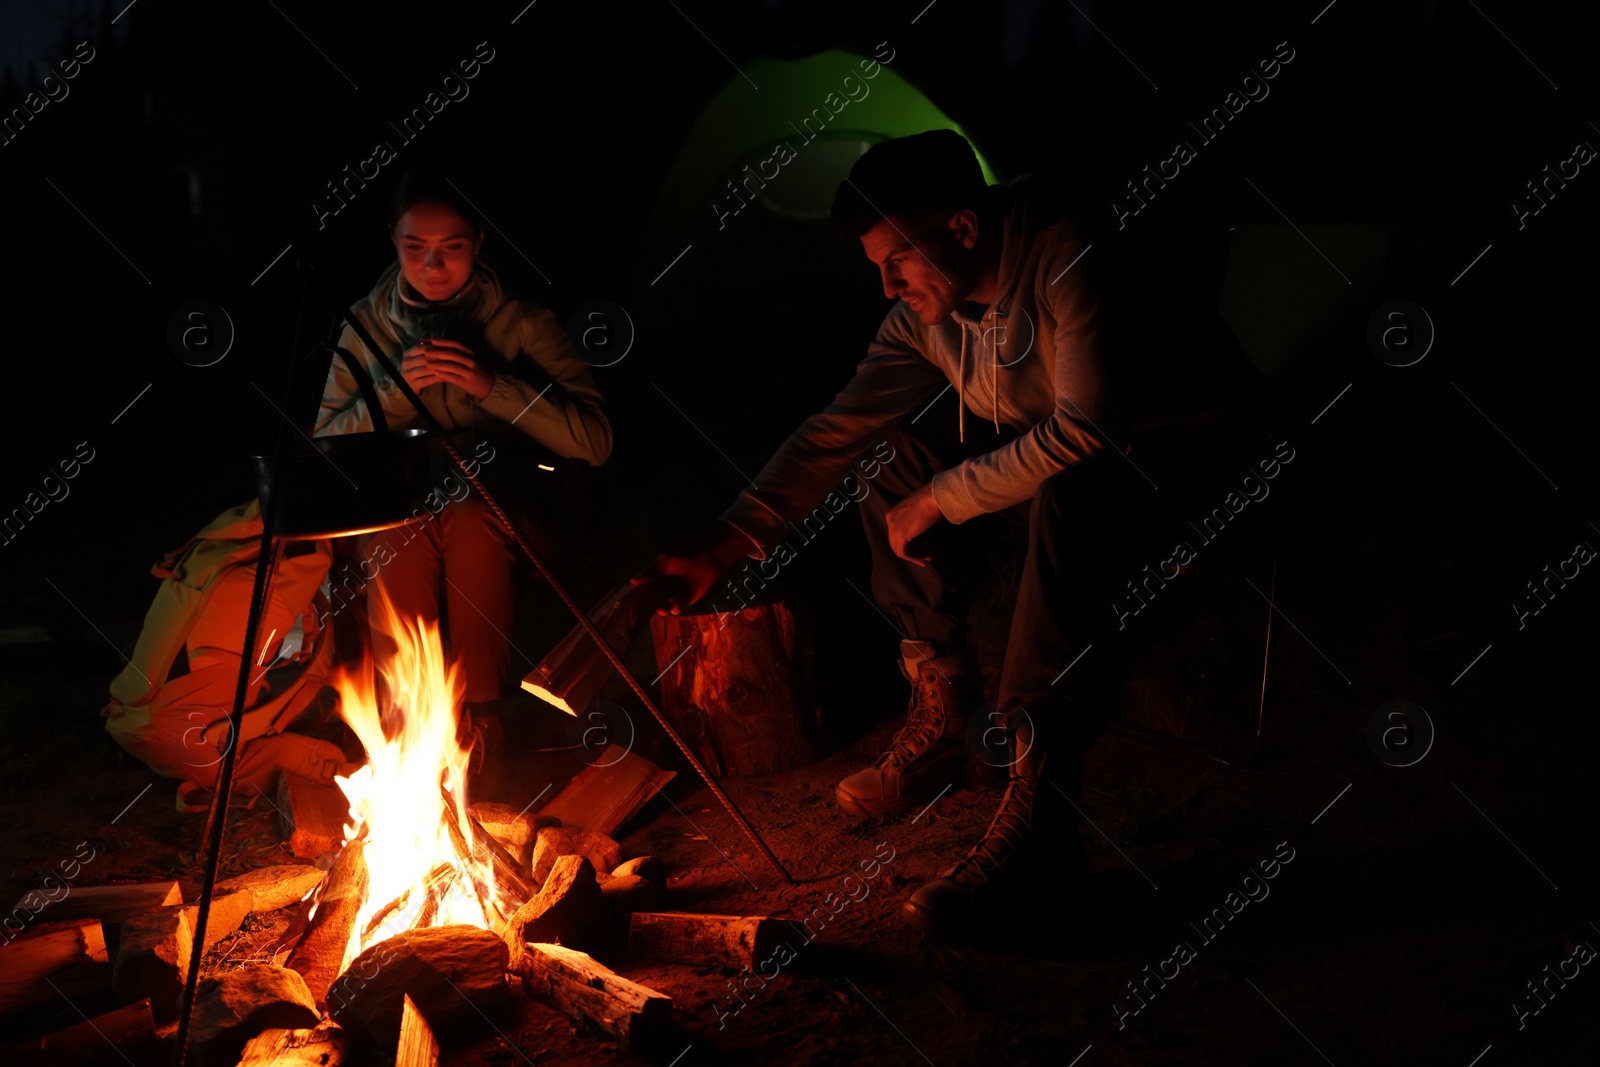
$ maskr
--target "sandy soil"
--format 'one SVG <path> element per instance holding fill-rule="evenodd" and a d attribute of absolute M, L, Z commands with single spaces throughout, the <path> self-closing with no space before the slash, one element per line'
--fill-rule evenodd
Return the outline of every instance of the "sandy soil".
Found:
<path fill-rule="evenodd" d="M 1578 898 L 1589 862 L 1551 814 L 1572 801 L 1581 752 L 1487 764 L 1478 751 L 1522 752 L 1529 739 L 1506 718 L 1460 719 L 1416 768 L 1383 767 L 1365 747 L 1363 697 L 1350 695 L 1308 646 L 1283 643 L 1263 754 L 1246 770 L 1181 758 L 1107 733 L 1090 748 L 1079 832 L 1094 870 L 1089 886 L 1043 885 L 1033 901 L 996 913 L 993 932 L 979 945 L 938 945 L 921 940 L 899 918 L 905 897 L 982 833 L 998 792 L 954 788 L 919 816 L 863 822 L 832 803 L 833 785 L 884 745 L 896 724 L 886 720 L 818 764 L 789 773 L 724 783 L 795 878 L 787 887 L 691 774 L 683 774 L 623 832 L 626 852 L 662 856 L 670 870 L 669 908 L 814 918 L 793 940 L 794 959 L 766 983 L 750 978 L 742 1007 L 729 989 L 735 975 L 707 968 L 616 960 L 619 971 L 674 998 L 675 1031 L 662 1046 L 630 1051 L 517 993 L 510 1009 L 477 1032 L 450 1036 L 446 1064 L 833 1063 L 1469 1063 L 1489 1045 L 1498 1063 L 1581 1063 L 1600 1042 L 1590 978 L 1582 972 L 1519 1028 L 1509 1003 L 1545 964 L 1557 965 L 1578 941 L 1600 942 Z M 193 891 L 201 820 L 172 810 L 171 783 L 156 780 L 80 719 L 62 726 L 62 707 L 96 698 L 100 681 L 47 673 L 42 690 L 7 682 L 6 700 L 19 722 L 5 764 L 10 818 L 0 831 L 10 893 L 19 897 L 83 840 L 97 849 L 81 884 L 178 877 Z M 260 802 L 232 811 L 223 874 L 284 861 L 272 809 Z M 1210 941 L 1193 928 L 1262 862 L 1289 849 L 1291 858 Z M 258 917 L 211 953 L 208 969 L 259 960 L 287 914 Z M 526 756 L 516 764 L 508 800 L 519 804 L 576 766 L 570 756 Z M 65 1003 L 5 1025 L 15 1038 L 78 1021 Z M 842 882 L 864 859 L 893 855 L 870 883 Z M 1557 692 L 1491 693 L 1515 709 L 1559 698 Z M 526 723 L 516 738 L 523 745 L 559 736 L 562 725 Z M 1536 678 L 1571 647 L 1528 651 Z M 640 749 L 665 760 L 661 738 L 641 732 Z M 1177 941 L 1191 948 L 1181 965 L 1172 962 Z M 1126 986 L 1141 981 L 1142 1009 Z"/>

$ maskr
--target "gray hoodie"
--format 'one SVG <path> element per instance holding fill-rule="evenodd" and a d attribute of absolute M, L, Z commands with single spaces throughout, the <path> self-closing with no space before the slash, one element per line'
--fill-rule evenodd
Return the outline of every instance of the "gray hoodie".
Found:
<path fill-rule="evenodd" d="M 1209 325 L 1196 330 L 1187 346 L 1141 339 L 1121 324 L 1138 315 L 1120 315 L 1114 330 L 1097 280 L 1097 253 L 1060 198 L 1027 177 L 989 191 L 1005 206 L 1002 247 L 995 300 L 977 321 L 958 311 L 937 325 L 924 325 L 904 301 L 890 309 L 851 380 L 830 405 L 791 434 L 723 518 L 746 534 L 764 554 L 784 538 L 790 524 L 814 509 L 847 472 L 852 462 L 904 419 L 921 411 L 952 385 L 957 391 L 963 425 L 967 411 L 1021 435 L 1001 447 L 934 475 L 931 491 L 944 517 L 957 524 L 1031 499 L 1043 481 L 1062 470 L 1127 448 L 1131 428 L 1176 421 L 1215 402 L 1215 396 L 1239 388 L 1239 368 L 1213 356 L 1219 341 Z"/>

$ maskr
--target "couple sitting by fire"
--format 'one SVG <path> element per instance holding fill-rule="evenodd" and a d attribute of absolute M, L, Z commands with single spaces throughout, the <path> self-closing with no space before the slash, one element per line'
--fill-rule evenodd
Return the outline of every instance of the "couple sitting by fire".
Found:
<path fill-rule="evenodd" d="M 1058 894 L 1087 871 L 1071 810 L 1081 789 L 1084 748 L 1105 708 L 1104 685 L 1113 657 L 1089 649 L 1108 628 L 1113 581 L 1140 548 L 1148 472 L 1172 456 L 1191 469 L 1214 445 L 1199 414 L 1240 377 L 1233 338 L 1151 299 L 1138 286 L 1108 284 L 1089 252 L 1085 218 L 1035 178 L 989 187 L 969 143 L 944 129 L 885 141 L 857 160 L 833 203 L 833 220 L 877 268 L 891 307 L 853 376 L 830 405 L 796 429 L 718 523 L 684 551 L 664 553 L 633 581 L 652 585 L 672 613 L 687 610 L 747 559 L 764 559 L 870 449 L 888 439 L 897 451 L 860 507 L 873 555 L 873 597 L 901 634 L 898 663 L 912 690 L 906 723 L 877 760 L 838 783 L 840 807 L 862 817 L 897 817 L 982 774 L 967 743 L 975 718 L 985 734 L 1002 736 L 1004 792 L 989 828 L 967 854 L 909 897 L 905 917 L 926 930 L 953 933 L 986 916 L 999 922 L 1025 886 Z M 519 437 L 564 456 L 602 464 L 611 451 L 611 428 L 595 381 L 550 312 L 506 297 L 494 275 L 477 260 L 483 222 L 448 183 L 403 180 L 390 215 L 398 258 L 355 312 L 378 341 L 403 354 L 402 374 L 467 454 L 476 435 L 508 451 Z M 395 546 L 373 581 L 406 616 L 447 619 L 472 715 L 490 721 L 508 678 L 512 545 L 474 494 L 447 507 L 411 543 Z M 1004 521 L 1027 526 L 1028 544 L 992 712 L 967 627 L 974 542 Z M 361 394 L 337 361 L 324 394 L 317 434 L 354 432 L 370 425 Z M 391 428 L 419 425 L 409 402 L 365 354 Z M 482 475 L 513 497 L 533 466 L 499 457 Z M 957 389 L 958 417 L 913 425 L 951 385 Z M 1169 429 L 1131 448 L 1136 429 L 1161 425 Z M 381 656 L 389 637 L 373 632 L 374 651 Z M 366 351 L 348 329 L 344 348 Z M 1160 340 L 1140 326 L 1169 329 Z"/>

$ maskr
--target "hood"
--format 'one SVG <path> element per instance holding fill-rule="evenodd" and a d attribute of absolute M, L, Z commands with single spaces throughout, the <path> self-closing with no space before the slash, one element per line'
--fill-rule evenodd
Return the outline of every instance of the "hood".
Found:
<path fill-rule="evenodd" d="M 968 345 L 967 331 L 970 326 L 983 338 L 986 323 L 1003 321 L 1008 316 L 1019 288 L 1031 282 L 1031 272 L 1022 269 L 1038 233 L 1072 214 L 1073 194 L 1060 183 L 1029 173 L 988 189 L 1002 218 L 1002 243 L 994 298 L 981 320 L 973 320 L 957 309 L 950 315 L 961 328 L 961 342 L 957 374 L 958 404 L 958 437 L 964 441 L 965 399 L 965 373 Z M 993 420 L 997 432 L 1000 428 L 998 379 L 1000 366 L 999 360 L 990 360 L 993 379 L 991 394 L 994 399 Z"/>
<path fill-rule="evenodd" d="M 1021 270 L 1037 233 L 1073 215 L 1074 192 L 1061 182 L 1039 174 L 1027 173 L 1003 184 L 990 187 L 990 191 L 1004 206 L 1003 240 L 995 300 L 992 306 L 1002 315 L 1008 311 L 1019 285 L 1032 279 Z"/>

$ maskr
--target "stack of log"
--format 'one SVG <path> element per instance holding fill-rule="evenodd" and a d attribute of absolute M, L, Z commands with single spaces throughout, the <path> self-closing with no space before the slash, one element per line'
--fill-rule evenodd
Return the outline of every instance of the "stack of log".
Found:
<path fill-rule="evenodd" d="M 147 1063 L 169 1056 L 180 994 L 193 952 L 204 952 L 236 932 L 247 915 L 295 909 L 273 958 L 203 976 L 192 1015 L 190 1061 L 203 1067 L 258 1065 L 335 1067 L 373 1045 L 403 1065 L 436 1065 L 440 1048 L 481 1034 L 515 989 L 630 1046 L 656 1042 L 671 1025 L 672 999 L 611 969 L 633 958 L 744 969 L 767 956 L 778 939 L 777 919 L 659 912 L 666 896 L 666 869 L 656 857 L 624 858 L 622 846 L 605 833 L 562 825 L 550 815 L 521 813 L 503 805 L 479 804 L 470 809 L 479 847 L 492 856 L 503 920 L 494 931 L 459 925 L 412 929 L 374 944 L 344 968 L 343 954 L 368 884 L 361 842 L 340 848 L 327 872 L 302 864 L 261 869 L 217 883 L 205 945 L 194 944 L 196 905 L 184 899 L 177 882 L 72 889 L 20 935 L 0 946 L 0 1017 L 64 998 L 96 1008 L 123 1005 L 0 1056 L 5 1063 Z"/>
<path fill-rule="evenodd" d="M 555 816 L 522 812 L 501 804 L 471 805 L 469 821 L 480 857 L 491 861 L 502 922 L 493 932 L 463 925 L 413 929 L 373 944 L 345 968 L 342 959 L 369 884 L 361 841 L 346 845 L 335 855 L 325 883 L 302 906 L 281 942 L 274 961 L 303 978 L 310 1001 L 345 1035 L 376 1046 L 403 1062 L 476 1031 L 506 1001 L 510 976 L 546 1003 L 576 1011 L 578 1002 L 608 1021 L 605 1030 L 634 1043 L 664 1020 L 671 1000 L 610 973 L 590 953 L 604 955 L 621 950 L 632 915 L 656 907 L 665 889 L 665 869 L 654 856 L 624 860 L 622 847 L 607 834 L 563 825 Z M 314 1029 L 258 1033 L 241 1063 L 270 1062 L 276 1057 L 334 1064 L 340 1051 Z M 624 998 L 626 1009 L 598 1007 L 613 994 L 596 992 L 575 999 L 566 992 L 574 981 L 591 988 L 602 973 L 601 986 Z M 416 1025 L 407 1030 L 407 1011 L 415 1015 Z"/>
<path fill-rule="evenodd" d="M 329 874 L 316 913 L 286 960 L 306 977 L 313 998 L 340 1028 L 393 1054 L 401 1064 L 428 1062 L 413 1058 L 412 1045 L 425 1050 L 474 1032 L 503 1002 L 510 986 L 519 986 L 526 995 L 632 1047 L 660 1042 L 671 1025 L 672 998 L 612 969 L 634 959 L 746 969 L 771 956 L 781 937 L 782 920 L 761 916 L 706 915 L 655 910 L 666 900 L 666 869 L 656 856 L 625 858 L 620 844 L 604 833 L 566 826 L 550 815 L 520 813 L 504 805 L 472 805 L 473 830 L 493 840 L 500 894 L 514 909 L 495 932 L 459 926 L 414 930 L 375 944 L 337 976 L 317 963 L 319 940 L 343 947 L 355 915 L 341 903 L 349 893 L 365 891 L 360 848 L 347 846 Z M 337 1054 L 315 1030 L 262 1034 L 247 1063 L 269 1064 L 275 1057 L 306 1056 L 286 1062 L 337 1064 Z M 416 1013 L 418 1037 L 407 1038 L 407 1013 Z"/>
<path fill-rule="evenodd" d="M 118 1002 L 124 1005 L 0 1055 L 7 1063 L 146 1063 L 158 1055 L 161 1038 L 170 1039 L 192 953 L 204 952 L 235 932 L 249 914 L 278 911 L 309 895 L 324 879 L 321 871 L 301 864 L 259 869 L 218 883 L 209 914 L 206 944 L 193 943 L 197 904 L 185 901 L 177 881 L 68 889 L 64 896 L 35 910 L 25 897 L 12 914 L 37 914 L 40 918 L 0 948 L 0 1016 L 66 1002 L 96 1006 Z M 319 1016 L 301 976 L 292 971 L 270 966 L 239 968 L 203 981 L 197 992 L 190 1048 L 197 1063 L 232 1065 L 249 1036 L 267 1026 L 314 1026 Z"/>

